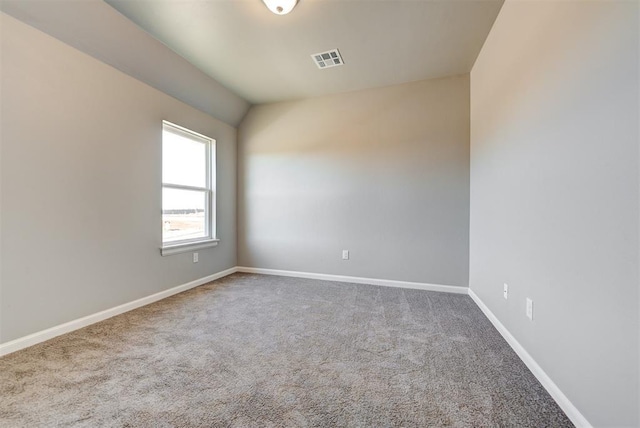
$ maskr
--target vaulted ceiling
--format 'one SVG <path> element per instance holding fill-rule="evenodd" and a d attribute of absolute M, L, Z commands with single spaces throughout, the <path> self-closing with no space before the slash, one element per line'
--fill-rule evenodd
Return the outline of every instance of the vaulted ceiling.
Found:
<path fill-rule="evenodd" d="M 113 7 L 198 68 L 250 102 L 261 103 L 303 98 L 438 77 L 469 73 L 504 0 L 301 0 L 291 14 L 280 16 L 272 14 L 260 0 L 213 0 L 209 1 L 159 0 L 148 1 L 106 0 Z M 318 69 L 309 55 L 338 47 L 346 65 L 327 69 Z"/>
<path fill-rule="evenodd" d="M 239 124 L 251 104 L 297 99 L 420 80 L 469 73 L 504 0 L 301 0 L 291 14 L 282 16 L 272 14 L 259 0 L 0 0 L 1 10 L 130 75 L 234 126 Z M 344 59 L 345 65 L 326 69 L 318 69 L 310 54 L 338 48 Z"/>

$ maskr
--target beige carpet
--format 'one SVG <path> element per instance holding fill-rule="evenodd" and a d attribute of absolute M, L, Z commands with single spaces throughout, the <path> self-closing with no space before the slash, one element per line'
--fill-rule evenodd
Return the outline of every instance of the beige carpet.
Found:
<path fill-rule="evenodd" d="M 572 426 L 567 418 L 468 296 L 392 288 L 244 274 L 236 274 L 0 359 L 0 426 L 5 427 L 338 427 L 530 426 L 535 427 Z"/>

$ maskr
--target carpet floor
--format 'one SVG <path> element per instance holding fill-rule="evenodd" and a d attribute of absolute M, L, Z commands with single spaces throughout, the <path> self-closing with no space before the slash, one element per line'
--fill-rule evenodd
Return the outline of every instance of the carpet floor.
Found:
<path fill-rule="evenodd" d="M 178 295 L 0 358 L 0 426 L 5 427 L 362 427 L 514 426 L 549 427 L 572 426 L 570 421 L 468 296 L 425 291 L 248 274 L 235 274 Z"/>

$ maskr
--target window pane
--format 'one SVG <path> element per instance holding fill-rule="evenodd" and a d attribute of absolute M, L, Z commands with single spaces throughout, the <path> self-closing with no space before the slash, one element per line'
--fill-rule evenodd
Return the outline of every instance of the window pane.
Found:
<path fill-rule="evenodd" d="M 206 143 L 204 142 L 188 138 L 184 135 L 168 131 L 165 126 L 163 133 L 163 183 L 168 184 L 175 184 L 199 187 L 207 187 L 206 178 Z"/>
<path fill-rule="evenodd" d="M 167 188 L 163 188 L 163 242 L 168 242 L 207 237 L 205 209 L 206 201 L 206 193 L 203 191 L 195 191 Z"/>

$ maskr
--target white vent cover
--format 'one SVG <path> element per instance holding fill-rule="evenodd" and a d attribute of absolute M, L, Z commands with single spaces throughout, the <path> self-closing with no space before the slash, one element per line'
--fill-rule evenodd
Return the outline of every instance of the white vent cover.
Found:
<path fill-rule="evenodd" d="M 319 68 L 324 69 L 343 65 L 344 63 L 337 48 L 326 52 L 317 53 L 312 55 L 311 56 L 318 67 Z"/>

